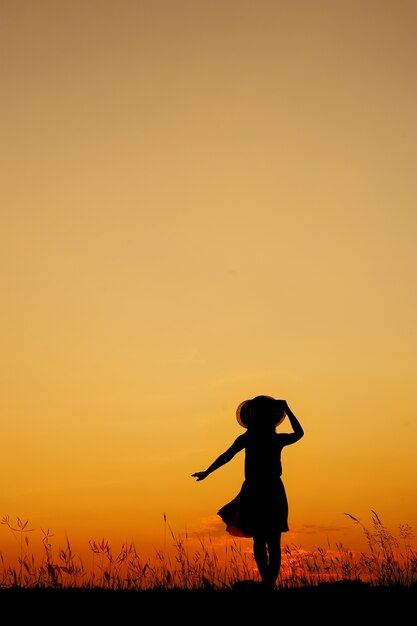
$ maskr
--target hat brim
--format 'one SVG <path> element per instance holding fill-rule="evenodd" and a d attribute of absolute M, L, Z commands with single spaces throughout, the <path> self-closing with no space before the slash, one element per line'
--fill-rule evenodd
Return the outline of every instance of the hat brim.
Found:
<path fill-rule="evenodd" d="M 236 418 L 238 422 L 242 427 L 247 428 L 247 420 L 249 416 L 250 418 L 250 407 L 249 402 L 250 404 L 251 400 L 246 400 L 242 402 L 241 402 L 237 408 L 236 413 Z"/>

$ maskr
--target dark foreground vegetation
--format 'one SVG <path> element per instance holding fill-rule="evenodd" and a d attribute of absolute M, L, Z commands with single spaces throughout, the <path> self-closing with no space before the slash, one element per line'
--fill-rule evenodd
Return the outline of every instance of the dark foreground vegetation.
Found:
<path fill-rule="evenodd" d="M 417 554 L 411 543 L 414 536 L 410 526 L 400 525 L 398 539 L 385 527 L 376 513 L 372 511 L 372 526 L 370 530 L 349 514 L 354 523 L 360 525 L 365 535 L 369 550 L 358 554 L 337 543 L 335 549 L 308 551 L 292 546 L 284 546 L 281 572 L 276 589 L 272 591 L 263 591 L 252 556 L 233 543 L 222 564 L 210 543 L 192 551 L 186 541 L 171 532 L 173 556 L 168 556 L 166 551 L 156 555 L 155 561 L 142 560 L 134 545 L 125 545 L 115 554 L 106 540 L 89 542 L 95 564 L 88 572 L 68 541 L 65 547 L 54 552 L 51 531 L 43 532 L 43 551 L 40 559 L 36 559 L 30 550 L 28 523 L 19 519 L 13 524 L 7 516 L 1 522 L 14 534 L 19 546 L 19 556 L 15 565 L 6 564 L 0 553 L 0 607 L 5 623 L 26 623 L 112 624 L 179 621 L 183 624 L 213 621 L 221 624 L 230 622 L 278 625 L 282 620 L 318 624 L 375 624 L 377 620 L 403 622 L 414 619 L 417 606 Z"/>
<path fill-rule="evenodd" d="M 213 622 L 219 624 L 227 623 L 281 624 L 284 619 L 286 623 L 339 624 L 375 624 L 381 622 L 407 623 L 415 618 L 417 603 L 417 585 L 409 588 L 378 587 L 340 582 L 289 589 L 278 589 L 272 592 L 264 592 L 253 587 L 224 590 L 182 590 L 178 589 L 141 591 L 90 589 L 0 589 L 0 604 L 3 616 L 10 616 L 6 623 L 26 623 L 117 624 L 158 623 L 177 622 L 184 624 Z"/>

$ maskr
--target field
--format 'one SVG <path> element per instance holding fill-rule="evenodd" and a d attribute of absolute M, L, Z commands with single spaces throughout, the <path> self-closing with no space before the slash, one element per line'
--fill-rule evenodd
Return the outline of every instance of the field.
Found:
<path fill-rule="evenodd" d="M 407 619 L 417 602 L 417 554 L 412 545 L 413 533 L 411 527 L 399 525 L 399 539 L 385 528 L 378 515 L 372 511 L 372 529 L 362 526 L 369 550 L 358 555 L 339 544 L 336 550 L 324 549 L 308 552 L 294 546 L 284 546 L 281 571 L 275 590 L 267 592 L 262 589 L 253 558 L 232 545 L 226 561 L 221 563 L 210 542 L 190 551 L 187 541 L 171 532 L 173 556 L 168 557 L 164 551 L 156 555 L 154 562 L 143 561 L 133 545 L 125 545 L 115 555 L 106 540 L 89 542 L 94 561 L 93 571 L 87 571 L 78 556 L 73 552 L 70 542 L 55 555 L 49 531 L 44 533 L 42 558 L 36 560 L 30 550 L 29 523 L 18 518 L 14 524 L 7 516 L 1 521 L 15 536 L 21 550 L 16 564 L 7 564 L 1 557 L 0 584 L 0 605 L 7 616 L 39 622 L 66 621 L 118 623 L 150 618 L 154 621 L 177 619 L 187 623 L 203 620 L 226 620 L 279 622 L 283 617 L 326 623 L 346 622 L 359 624 L 378 619 Z M 355 524 L 361 524 L 355 517 L 349 516 Z"/>
<path fill-rule="evenodd" d="M 178 621 L 182 624 L 201 622 L 228 623 L 279 624 L 283 622 L 333 624 L 374 624 L 390 620 L 400 623 L 409 623 L 416 611 L 417 589 L 346 586 L 334 584 L 321 586 L 282 590 L 265 593 L 253 590 L 225 591 L 193 590 L 114 591 L 79 589 L 18 589 L 0 590 L 0 604 L 3 616 L 9 616 L 8 623 L 19 622 L 36 623 L 113 624 L 150 622 L 163 623 Z"/>

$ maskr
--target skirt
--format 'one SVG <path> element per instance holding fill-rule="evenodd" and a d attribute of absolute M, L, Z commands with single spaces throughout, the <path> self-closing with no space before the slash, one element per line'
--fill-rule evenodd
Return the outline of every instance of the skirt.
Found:
<path fill-rule="evenodd" d="M 289 530 L 288 523 L 288 503 L 285 488 L 280 478 L 267 485 L 260 486 L 245 480 L 239 493 L 234 499 L 219 509 L 218 514 L 225 524 L 227 532 L 233 536 L 244 537 L 262 536 L 267 537 Z"/>

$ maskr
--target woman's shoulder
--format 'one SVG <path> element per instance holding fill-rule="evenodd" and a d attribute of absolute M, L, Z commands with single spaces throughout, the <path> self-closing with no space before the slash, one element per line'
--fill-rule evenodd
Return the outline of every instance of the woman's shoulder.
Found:
<path fill-rule="evenodd" d="M 245 432 L 237 437 L 234 441 L 232 445 L 237 448 L 243 449 L 246 445 L 247 441 L 247 432 Z"/>

